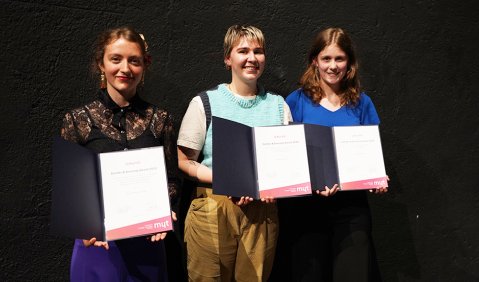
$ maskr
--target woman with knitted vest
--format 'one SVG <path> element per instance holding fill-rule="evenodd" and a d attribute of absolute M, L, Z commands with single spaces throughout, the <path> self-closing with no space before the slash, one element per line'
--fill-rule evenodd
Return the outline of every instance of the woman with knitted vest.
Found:
<path fill-rule="evenodd" d="M 198 95 L 191 102 L 183 119 L 178 138 L 178 152 L 179 168 L 190 177 L 197 180 L 198 184 L 185 221 L 185 239 L 187 251 L 187 268 L 190 281 L 266 281 L 271 273 L 278 232 L 278 221 L 275 200 L 269 198 L 256 201 L 248 197 L 233 198 L 212 194 L 212 136 L 215 126 L 206 124 L 205 108 L 201 99 Z M 231 71 L 231 82 L 222 84 L 206 91 L 212 115 L 252 126 L 280 125 L 288 122 L 291 118 L 289 108 L 281 96 L 272 94 L 258 85 L 257 81 L 263 72 L 265 64 L 265 44 L 263 33 L 257 27 L 234 25 L 229 28 L 224 39 L 224 62 L 227 69 Z M 205 159 L 197 163 L 201 151 Z"/>

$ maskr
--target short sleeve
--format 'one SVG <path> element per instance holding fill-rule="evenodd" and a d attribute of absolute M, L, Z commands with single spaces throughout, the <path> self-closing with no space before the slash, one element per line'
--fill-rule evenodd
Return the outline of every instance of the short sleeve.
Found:
<path fill-rule="evenodd" d="M 380 120 L 374 105 L 370 97 L 365 94 L 366 93 L 361 93 L 360 99 L 360 103 L 359 107 L 361 108 L 361 121 L 360 121 L 362 125 L 379 125 L 380 121 Z"/>
<path fill-rule="evenodd" d="M 297 89 L 288 95 L 286 99 L 286 103 L 287 103 L 290 109 L 291 114 L 293 121 L 298 122 L 302 122 L 303 120 L 303 116 L 302 118 L 303 113 L 302 102 L 301 100 L 303 95 L 302 96 L 302 91 L 301 89 Z"/>
<path fill-rule="evenodd" d="M 291 111 L 286 101 L 284 101 L 283 108 L 284 117 L 283 118 L 283 123 L 284 125 L 288 125 L 290 121 L 291 123 L 293 120 L 291 113 Z"/>
<path fill-rule="evenodd" d="M 61 135 L 62 138 L 69 141 L 77 143 L 79 142 L 78 134 L 76 131 L 76 127 L 75 127 L 73 118 L 72 114 L 69 112 L 65 114 L 65 115 L 62 122 Z"/>
<path fill-rule="evenodd" d="M 200 151 L 201 151 L 204 145 L 205 140 L 206 136 L 206 119 L 204 107 L 200 97 L 197 96 L 192 99 L 184 116 L 181 125 L 178 137 L 177 145 Z"/>

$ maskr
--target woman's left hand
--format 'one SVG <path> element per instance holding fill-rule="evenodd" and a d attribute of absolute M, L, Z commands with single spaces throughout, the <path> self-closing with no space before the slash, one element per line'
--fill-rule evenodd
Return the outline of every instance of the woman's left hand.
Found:
<path fill-rule="evenodd" d="M 330 188 L 327 186 L 325 186 L 325 190 L 321 191 L 320 190 L 316 190 L 316 194 L 320 195 L 324 197 L 334 196 L 333 195 L 339 190 L 339 186 L 340 185 L 336 184 L 331 188 Z"/>
<path fill-rule="evenodd" d="M 383 194 L 388 192 L 388 187 L 379 187 L 375 189 L 370 189 L 369 192 L 376 194 Z M 389 183 L 390 179 L 387 175 L 387 180 Z"/>
<path fill-rule="evenodd" d="M 229 196 L 228 198 L 234 202 L 232 203 L 234 203 L 239 206 L 244 206 L 248 204 L 254 200 L 252 197 L 245 196 L 239 197 L 233 197 Z"/>
<path fill-rule="evenodd" d="M 167 232 L 161 232 L 163 233 L 158 233 L 150 236 L 152 237 L 148 238 L 152 241 L 150 242 L 155 242 L 164 240 L 167 234 Z"/>
<path fill-rule="evenodd" d="M 261 201 L 264 203 L 270 204 L 271 203 L 276 203 L 276 199 L 272 197 L 264 197 L 266 198 L 261 198 Z"/>
<path fill-rule="evenodd" d="M 377 194 L 383 194 L 388 192 L 388 187 L 378 187 L 380 188 L 372 189 L 368 190 L 372 193 Z"/>
<path fill-rule="evenodd" d="M 167 232 L 161 232 L 163 233 L 159 233 L 152 235 L 148 238 L 152 241 L 150 242 L 155 242 L 159 241 L 164 240 L 167 234 Z M 177 217 L 175 212 L 171 211 L 172 220 L 175 221 L 177 221 Z"/>

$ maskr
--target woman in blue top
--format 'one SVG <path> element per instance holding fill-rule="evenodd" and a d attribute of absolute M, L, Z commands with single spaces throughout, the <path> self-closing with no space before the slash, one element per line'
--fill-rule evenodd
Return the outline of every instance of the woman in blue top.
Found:
<path fill-rule="evenodd" d="M 350 191 L 337 193 L 339 188 L 337 184 L 332 187 L 324 187 L 324 191 L 317 191 L 318 195 L 307 198 L 286 199 L 280 203 L 281 232 L 280 237 L 280 252 L 283 258 L 290 259 L 292 281 L 376 281 L 380 277 L 371 271 L 375 265 L 375 257 L 371 237 L 371 220 L 366 191 Z M 358 65 L 351 40 L 345 31 L 339 28 L 328 28 L 317 35 L 309 54 L 308 67 L 300 79 L 301 88 L 291 93 L 286 100 L 291 109 L 293 121 L 327 126 L 379 124 L 379 118 L 371 99 L 359 90 Z M 372 191 L 376 193 L 386 193 L 388 188 L 380 188 Z M 300 229 L 293 227 L 300 225 Z"/>

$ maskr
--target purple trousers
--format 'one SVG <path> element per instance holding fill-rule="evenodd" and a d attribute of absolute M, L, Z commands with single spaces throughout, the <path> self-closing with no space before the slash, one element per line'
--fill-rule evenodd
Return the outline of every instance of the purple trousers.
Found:
<path fill-rule="evenodd" d="M 75 240 L 70 269 L 70 278 L 71 282 L 90 281 L 167 281 L 166 262 L 164 246 L 164 242 L 151 242 L 144 237 L 133 238 L 109 242 L 109 251 L 99 247 L 85 247 L 80 239 Z"/>

